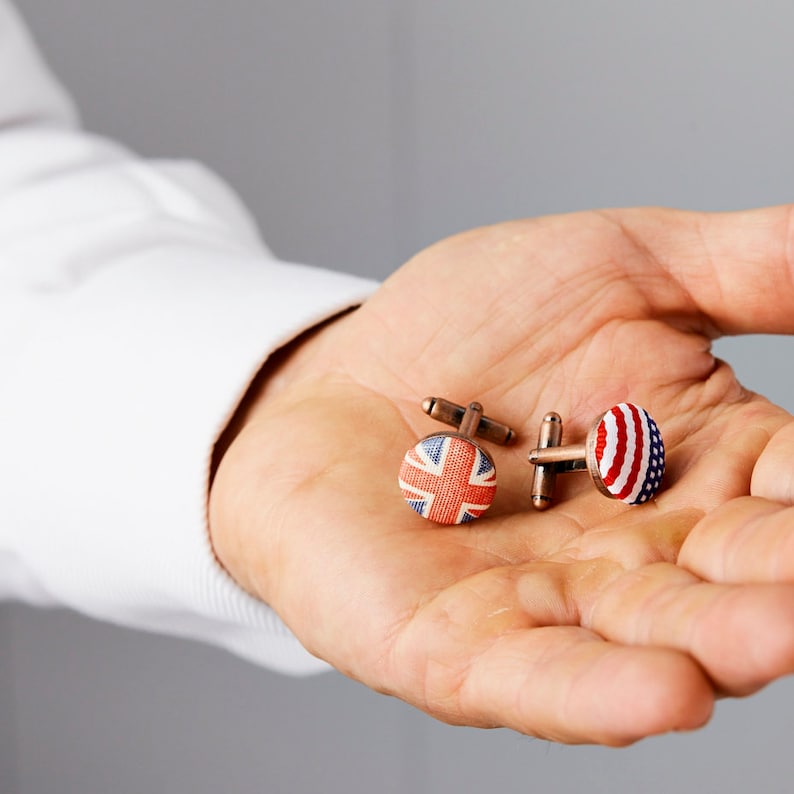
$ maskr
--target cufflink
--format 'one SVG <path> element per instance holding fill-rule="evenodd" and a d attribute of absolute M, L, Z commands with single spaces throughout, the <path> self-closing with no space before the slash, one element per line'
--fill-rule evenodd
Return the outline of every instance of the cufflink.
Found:
<path fill-rule="evenodd" d="M 425 519 L 442 524 L 461 524 L 478 518 L 491 506 L 496 490 L 496 473 L 494 463 L 487 453 L 472 437 L 477 436 L 498 444 L 508 444 L 516 437 L 512 429 L 483 415 L 482 405 L 475 401 L 464 407 L 440 398 L 428 397 L 422 403 L 422 409 L 434 419 L 457 428 L 457 432 L 442 432 L 433 434 L 421 440 L 405 453 L 398 478 L 403 497 L 411 508 Z"/>
<path fill-rule="evenodd" d="M 592 425 L 584 444 L 560 446 L 562 438 L 562 420 L 558 413 L 552 412 L 545 415 L 541 423 L 537 448 L 530 451 L 528 458 L 535 466 L 531 495 L 533 506 L 540 511 L 552 505 L 556 476 L 561 473 L 587 470 L 597 489 L 606 496 L 633 505 L 641 504 L 652 498 L 660 487 L 665 468 L 665 450 L 661 434 L 655 422 L 643 408 L 631 403 L 620 403 L 599 416 Z"/>

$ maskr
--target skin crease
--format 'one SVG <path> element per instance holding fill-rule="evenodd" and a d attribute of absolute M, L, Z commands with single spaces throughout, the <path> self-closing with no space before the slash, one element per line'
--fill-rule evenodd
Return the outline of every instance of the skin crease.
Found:
<path fill-rule="evenodd" d="M 740 386 L 729 366 L 711 356 L 710 341 L 721 333 L 794 333 L 791 207 L 718 215 L 651 209 L 593 212 L 512 222 L 463 233 L 428 248 L 395 273 L 364 306 L 327 324 L 274 357 L 227 439 L 210 494 L 210 531 L 217 558 L 244 588 L 271 605 L 308 649 L 348 675 L 453 724 L 506 727 L 551 740 L 623 745 L 656 733 L 695 729 L 709 720 L 716 696 L 748 694 L 794 670 L 794 516 L 792 502 L 794 427 L 790 414 Z M 646 407 L 663 431 L 669 460 L 663 489 L 652 503 L 634 508 L 603 498 L 583 474 L 558 477 L 557 504 L 543 514 L 530 509 L 528 451 L 535 443 L 542 414 L 556 409 L 565 419 L 564 444 L 582 441 L 595 415 L 625 399 Z M 469 525 L 443 528 L 421 519 L 404 504 L 395 479 L 403 455 L 420 437 L 444 428 L 423 414 L 419 402 L 427 395 L 484 403 L 485 413 L 518 431 L 518 444 L 505 448 L 485 443 L 496 464 L 500 487 L 487 516 Z"/>

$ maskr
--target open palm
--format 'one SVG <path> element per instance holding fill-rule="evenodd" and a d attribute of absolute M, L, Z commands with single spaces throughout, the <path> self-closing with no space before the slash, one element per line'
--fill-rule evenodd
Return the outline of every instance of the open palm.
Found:
<path fill-rule="evenodd" d="M 794 669 L 794 515 L 787 506 L 794 498 L 794 426 L 788 413 L 742 388 L 727 365 L 711 356 L 710 341 L 720 333 L 794 332 L 794 268 L 786 256 L 791 239 L 788 208 L 727 215 L 690 214 L 663 210 L 609 211 L 513 222 L 468 232 L 428 248 L 392 276 L 366 305 L 323 328 L 292 350 L 266 383 L 219 467 L 209 503 L 212 537 L 218 557 L 240 584 L 272 606 L 309 650 L 347 674 L 452 723 L 507 727 L 560 741 L 622 744 L 656 732 L 695 728 L 707 720 L 718 694 L 746 694 Z M 557 478 L 557 505 L 543 514 L 531 510 L 529 452 L 543 414 L 554 409 L 565 419 L 565 442 L 582 442 L 595 415 L 623 400 L 647 407 L 663 432 L 667 451 L 666 483 L 654 501 L 634 509 L 602 497 L 582 473 Z M 396 477 L 404 453 L 419 437 L 444 429 L 421 412 L 420 401 L 431 393 L 464 404 L 476 398 L 488 415 L 515 428 L 519 442 L 507 448 L 485 443 L 497 466 L 498 494 L 485 518 L 450 528 L 428 523 L 405 506 Z"/>

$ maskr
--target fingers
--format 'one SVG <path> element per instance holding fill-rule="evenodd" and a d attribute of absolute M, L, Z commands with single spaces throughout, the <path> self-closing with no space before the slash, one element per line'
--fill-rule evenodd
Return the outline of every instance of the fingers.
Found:
<path fill-rule="evenodd" d="M 747 497 L 731 501 L 706 516 L 693 530 L 683 544 L 678 563 L 702 578 L 715 582 L 730 583 L 794 582 L 794 507 L 789 507 L 755 497 Z"/>
<path fill-rule="evenodd" d="M 576 593 L 613 577 L 614 565 L 594 566 L 590 562 L 579 565 L 535 564 L 521 568 L 507 567 L 478 574 L 442 593 L 423 607 L 397 637 L 389 657 L 381 662 L 390 682 L 401 682 L 395 693 L 445 721 L 483 727 L 506 726 L 527 734 L 567 742 L 594 742 L 622 746 L 649 734 L 698 728 L 709 718 L 713 703 L 713 688 L 698 663 L 677 649 L 629 646 L 605 641 L 597 633 L 577 626 Z"/>
<path fill-rule="evenodd" d="M 759 449 L 753 470 L 750 488 L 752 496 L 732 499 L 710 511 L 695 525 L 682 546 L 678 562 L 702 578 L 717 582 L 739 583 L 750 582 L 794 582 L 794 462 L 794 422 L 789 421 L 784 423 L 778 422 L 779 429 L 770 428 L 766 434 L 767 443 Z M 750 428 L 744 427 L 743 431 L 749 434 Z"/>
<path fill-rule="evenodd" d="M 794 421 L 791 421 L 775 433 L 759 457 L 754 469 L 751 482 L 751 491 L 753 495 L 788 505 L 794 504 Z"/>
<path fill-rule="evenodd" d="M 506 725 L 525 733 L 567 743 L 595 742 L 610 745 L 625 745 L 646 736 L 670 731 L 691 730 L 701 726 L 710 718 L 714 697 L 712 687 L 696 663 L 685 655 L 672 650 L 660 648 L 628 647 L 604 641 L 593 632 L 573 627 L 547 627 L 505 635 L 476 659 L 468 671 L 457 694 L 460 713 L 467 722 L 474 716 L 478 724 Z"/>
<path fill-rule="evenodd" d="M 687 297 L 679 296 L 680 309 L 685 308 L 686 298 L 692 302 L 688 313 L 702 312 L 722 334 L 753 333 L 794 333 L 794 275 L 792 206 L 730 213 L 694 213 L 669 210 L 631 210 L 609 213 L 631 237 L 674 277 Z M 668 301 L 670 296 L 661 292 L 658 299 Z M 671 311 L 672 305 L 660 306 L 656 307 Z M 648 298 L 656 302 L 653 293 Z"/>
<path fill-rule="evenodd" d="M 616 580 L 598 599 L 588 614 L 583 614 L 583 624 L 614 642 L 676 648 L 692 655 L 721 691 L 734 695 L 749 694 L 772 680 L 794 671 L 794 585 L 785 584 L 729 585 L 703 582 L 692 574 L 674 565 L 661 563 L 630 572 Z"/>
<path fill-rule="evenodd" d="M 794 669 L 794 585 L 728 585 L 708 583 L 672 563 L 656 563 L 627 571 L 612 561 L 597 559 L 568 563 L 534 563 L 484 571 L 455 585 L 424 605 L 402 629 L 381 668 L 389 682 L 400 681 L 395 693 L 446 721 L 484 726 L 502 725 L 531 734 L 568 742 L 595 741 L 607 744 L 625 744 L 647 734 L 698 727 L 709 717 L 714 689 L 733 695 L 747 694 Z"/>

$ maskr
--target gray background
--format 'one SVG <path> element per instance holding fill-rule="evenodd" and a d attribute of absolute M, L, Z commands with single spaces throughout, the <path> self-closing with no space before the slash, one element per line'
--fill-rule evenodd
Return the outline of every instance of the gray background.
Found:
<path fill-rule="evenodd" d="M 422 246 L 465 227 L 508 218 L 596 206 L 656 203 L 702 209 L 736 208 L 794 200 L 794 104 L 792 99 L 794 6 L 789 2 L 569 2 L 441 0 L 224 0 L 18 0 L 54 68 L 76 94 L 87 124 L 152 156 L 194 157 L 211 165 L 236 187 L 260 220 L 270 245 L 283 257 L 382 277 Z M 102 626 L 73 614 L 0 606 L 0 791 L 4 794 L 187 792 L 575 792 L 791 792 L 794 686 L 786 680 L 747 700 L 721 703 L 710 726 L 696 734 L 654 738 L 625 750 L 562 747 L 505 732 L 450 728 L 334 674 L 300 681 L 263 671 L 208 647 Z M 745 382 L 793 409 L 790 339 L 754 338 L 721 342 L 718 350 L 734 364 Z"/>

